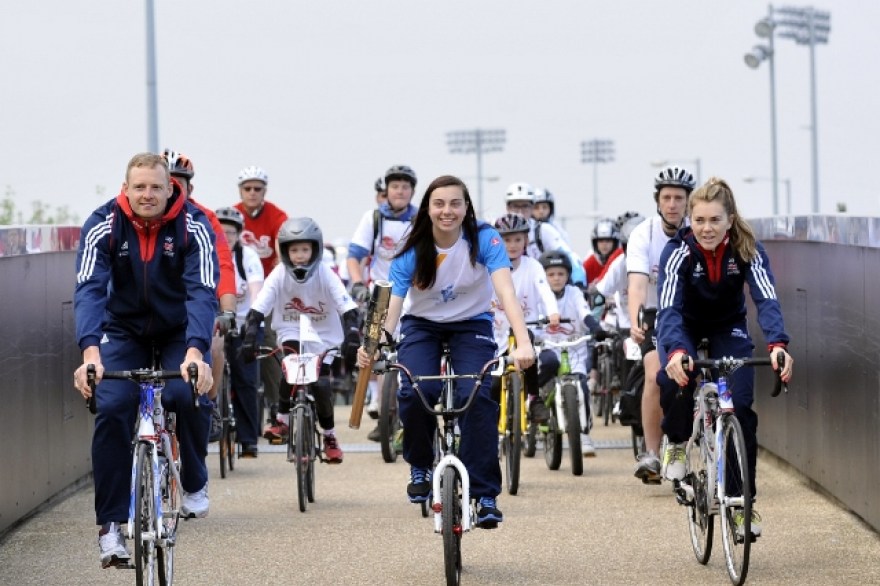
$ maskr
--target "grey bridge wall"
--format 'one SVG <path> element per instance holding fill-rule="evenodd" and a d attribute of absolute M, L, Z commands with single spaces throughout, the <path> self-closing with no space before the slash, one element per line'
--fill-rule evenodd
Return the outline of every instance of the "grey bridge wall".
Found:
<path fill-rule="evenodd" d="M 770 372 L 759 372 L 756 405 L 760 415 L 759 442 L 811 479 L 880 531 L 880 503 L 876 487 L 880 485 L 880 303 L 880 250 L 857 238 L 856 244 L 835 244 L 813 241 L 792 239 L 794 232 L 761 235 L 771 257 L 796 362 L 795 378 L 789 395 L 774 399 L 760 389 L 770 388 Z M 75 252 L 56 252 L 0 258 L 0 304 L 2 331 L 0 338 L 0 440 L 0 535 L 52 497 L 87 477 L 91 469 L 90 437 L 93 421 L 72 384 L 72 373 L 80 361 L 75 343 L 72 304 Z M 751 325 L 757 341 L 762 344 L 758 327 Z"/>

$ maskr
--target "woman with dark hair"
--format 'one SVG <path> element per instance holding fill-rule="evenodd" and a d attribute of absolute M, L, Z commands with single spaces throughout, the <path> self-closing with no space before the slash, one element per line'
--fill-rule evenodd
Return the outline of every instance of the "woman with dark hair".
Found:
<path fill-rule="evenodd" d="M 502 238 L 491 225 L 477 221 L 471 198 L 464 183 L 456 177 L 446 175 L 437 178 L 428 187 L 413 222 L 412 229 L 391 264 L 392 294 L 384 329 L 393 333 L 400 319 L 399 361 L 415 375 L 439 374 L 442 341 L 450 343 L 453 369 L 460 373 L 476 373 L 494 356 L 496 349 L 490 305 L 494 289 L 514 330 L 517 346 L 513 354 L 518 369 L 527 368 L 535 361 L 534 353 L 512 283 L 509 259 Z M 488 378 L 479 390 L 470 409 L 460 417 L 461 439 L 460 457 L 470 473 L 471 493 L 477 500 L 477 526 L 494 529 L 503 518 L 495 500 L 501 488 L 497 433 L 498 404 L 490 397 L 490 382 Z M 400 417 L 404 428 L 403 457 L 411 465 L 411 481 L 407 487 L 408 498 L 415 503 L 425 502 L 431 495 L 431 473 L 434 455 L 433 440 L 437 424 L 436 417 L 425 412 L 408 381 L 403 380 L 398 394 Z M 440 382 L 421 385 L 429 403 L 435 404 L 440 394 Z M 456 387 L 457 401 L 463 402 L 470 392 L 472 383 L 467 381 Z M 369 359 L 364 349 L 359 348 L 359 364 L 366 366 Z M 409 299 L 406 314 L 400 318 L 405 298 Z"/>

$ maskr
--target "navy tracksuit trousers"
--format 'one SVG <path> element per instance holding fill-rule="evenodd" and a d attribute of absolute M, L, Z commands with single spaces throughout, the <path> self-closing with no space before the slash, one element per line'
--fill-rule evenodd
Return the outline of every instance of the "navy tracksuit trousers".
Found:
<path fill-rule="evenodd" d="M 477 373 L 494 357 L 496 350 L 491 321 L 483 319 L 446 323 L 434 322 L 413 316 L 404 316 L 401 321 L 401 336 L 398 348 L 398 359 L 415 375 L 439 375 L 442 341 L 450 343 L 452 365 L 455 372 L 461 374 Z M 459 417 L 461 440 L 459 456 L 470 474 L 471 494 L 475 497 L 496 497 L 501 491 L 501 473 L 498 457 L 498 437 L 497 426 L 499 406 L 490 396 L 491 376 L 486 376 L 469 410 Z M 401 376 L 401 385 L 398 391 L 399 415 L 404 428 L 403 445 L 403 457 L 410 465 L 429 469 L 433 467 L 435 431 L 437 427 L 437 417 L 427 413 L 408 380 Z M 441 391 L 441 383 L 437 381 L 426 381 L 419 385 L 430 405 L 436 405 Z M 456 386 L 456 405 L 460 407 L 466 400 L 476 381 L 463 379 Z"/>
<path fill-rule="evenodd" d="M 124 523 L 128 521 L 132 459 L 132 439 L 134 434 L 140 395 L 139 384 L 124 380 L 105 380 L 98 385 L 95 392 L 97 413 L 92 444 L 92 457 L 95 491 L 96 520 L 98 525 L 113 522 Z M 210 421 L 211 403 L 204 395 L 199 398 L 200 409 L 194 409 L 191 386 L 180 378 L 167 381 L 162 393 L 162 403 L 165 408 L 177 413 L 177 431 L 181 460 L 181 479 L 183 490 L 194 493 L 204 487 L 208 479 L 206 459 Z M 173 339 L 139 340 L 123 330 L 105 330 L 100 349 L 102 364 L 107 371 L 125 370 L 149 367 L 152 363 L 152 341 L 159 349 L 162 369 L 178 371 L 186 352 L 185 332 L 181 331 Z M 210 361 L 209 351 L 203 359 Z"/>

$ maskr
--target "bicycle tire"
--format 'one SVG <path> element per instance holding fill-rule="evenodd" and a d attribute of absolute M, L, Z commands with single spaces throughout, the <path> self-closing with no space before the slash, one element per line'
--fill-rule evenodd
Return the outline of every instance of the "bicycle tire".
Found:
<path fill-rule="evenodd" d="M 306 495 L 309 503 L 315 502 L 315 463 L 319 456 L 321 435 L 315 425 L 316 419 L 316 413 L 313 405 L 310 405 L 308 412 L 307 422 L 308 428 L 313 431 L 308 436 L 307 453 L 311 455 L 308 460 L 307 473 L 307 490 Z"/>
<path fill-rule="evenodd" d="M 161 542 L 161 546 L 157 552 L 158 561 L 159 581 L 160 586 L 169 586 L 173 583 L 174 556 L 177 530 L 180 514 L 180 487 L 177 481 L 172 468 L 176 468 L 179 474 L 180 467 L 178 443 L 175 434 L 170 430 L 174 428 L 174 414 L 168 413 L 165 417 L 171 456 L 165 455 L 165 468 L 160 470 L 160 483 L 163 525 L 165 533 Z"/>
<path fill-rule="evenodd" d="M 294 462 L 296 474 L 298 505 L 300 512 L 305 512 L 307 508 L 307 494 L 308 472 L 309 461 L 311 458 L 311 454 L 308 450 L 308 433 L 306 430 L 306 416 L 304 410 L 301 406 L 297 405 L 294 410 L 294 429 L 289 431 L 289 437 L 293 438 L 293 442 L 295 458 Z"/>
<path fill-rule="evenodd" d="M 536 423 L 530 421 L 527 430 L 525 437 L 523 455 L 528 458 L 532 458 L 535 456 L 537 448 L 537 439 L 539 431 Z"/>
<path fill-rule="evenodd" d="M 719 514 L 721 518 L 722 540 L 727 571 L 733 585 L 739 586 L 744 583 L 748 572 L 751 544 L 754 539 L 751 533 L 751 524 L 752 494 L 745 441 L 741 425 L 733 414 L 724 414 L 722 421 L 722 443 L 719 458 L 724 464 L 718 489 L 719 495 Z M 736 537 L 733 516 L 741 507 L 744 518 L 743 528 L 745 538 L 741 540 Z"/>
<path fill-rule="evenodd" d="M 581 443 L 581 436 L 580 419 L 578 405 L 578 389 L 573 383 L 565 383 L 562 385 L 563 405 L 566 421 L 566 432 L 569 443 L 569 451 L 573 476 L 579 476 L 583 474 L 583 465 Z"/>
<path fill-rule="evenodd" d="M 221 420 L 221 434 L 218 444 L 219 448 L 218 452 L 220 461 L 220 477 L 225 480 L 227 473 L 227 466 L 230 460 L 229 456 L 230 448 L 230 400 L 229 395 L 230 379 L 229 374 L 224 370 L 222 380 L 217 398 Z"/>
<path fill-rule="evenodd" d="M 136 573 L 136 586 L 144 586 L 152 583 L 155 570 L 155 541 L 145 543 L 143 536 L 154 532 L 156 515 L 155 506 L 155 487 L 152 462 L 152 446 L 146 443 L 139 443 L 137 447 L 137 455 L 135 481 L 134 531 L 132 532 L 134 543 L 134 562 Z"/>
<path fill-rule="evenodd" d="M 602 355 L 601 364 L 601 371 L 600 376 L 602 391 L 601 397 L 602 405 L 601 414 L 605 426 L 609 425 L 612 409 L 613 411 L 613 392 L 611 387 L 612 375 L 612 366 L 610 354 L 606 353 Z"/>
<path fill-rule="evenodd" d="M 458 482 L 459 482 L 457 470 L 451 466 L 444 469 L 442 478 L 441 495 L 442 532 L 444 547 L 444 558 L 445 572 L 447 585 L 453 585 L 457 586 L 460 582 L 462 562 L 461 557 L 462 511 Z"/>
<path fill-rule="evenodd" d="M 707 449 L 704 422 L 700 419 L 696 433 L 686 447 L 686 461 L 685 482 L 691 485 L 693 492 L 693 501 L 685 507 L 687 517 L 689 533 L 694 554 L 699 564 L 706 565 L 710 559 L 713 542 L 714 526 L 714 516 L 711 511 L 713 495 L 709 494 L 709 477 L 710 471 L 707 466 Z"/>
<path fill-rule="evenodd" d="M 400 426 L 398 417 L 397 402 L 398 376 L 393 372 L 389 372 L 383 377 L 383 381 L 380 402 L 379 420 L 378 424 L 380 439 L 381 454 L 385 463 L 392 463 L 396 462 L 398 454 L 393 445 L 394 436 Z"/>
<path fill-rule="evenodd" d="M 505 455 L 506 485 L 509 495 L 516 495 L 518 491 L 520 472 L 520 465 L 522 446 L 522 430 L 521 426 L 523 393 L 522 380 L 519 374 L 514 373 L 508 377 L 507 400 L 507 414 L 506 431 L 507 447 Z"/>
<path fill-rule="evenodd" d="M 551 411 L 551 415 L 548 421 L 548 430 L 544 435 L 544 455 L 546 464 L 550 470 L 557 470 L 561 467 L 563 444 L 562 439 L 562 435 L 556 415 L 555 406 Z"/>

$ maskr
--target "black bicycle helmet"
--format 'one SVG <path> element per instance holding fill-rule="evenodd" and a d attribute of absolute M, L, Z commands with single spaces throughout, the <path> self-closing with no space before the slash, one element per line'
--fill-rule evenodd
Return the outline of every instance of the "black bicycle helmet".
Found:
<path fill-rule="evenodd" d="M 567 270 L 570 278 L 572 271 L 572 266 L 570 258 L 565 253 L 558 251 L 547 251 L 540 256 L 539 261 L 545 270 L 552 267 L 561 267 Z"/>
<path fill-rule="evenodd" d="M 288 219 L 284 222 L 279 230 L 277 239 L 279 247 L 280 259 L 297 282 L 302 283 L 309 279 L 315 272 L 323 257 L 324 243 L 321 229 L 313 219 L 306 217 Z M 311 257 L 306 265 L 294 265 L 289 258 L 288 249 L 293 242 L 307 241 L 313 243 Z"/>

